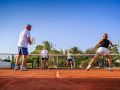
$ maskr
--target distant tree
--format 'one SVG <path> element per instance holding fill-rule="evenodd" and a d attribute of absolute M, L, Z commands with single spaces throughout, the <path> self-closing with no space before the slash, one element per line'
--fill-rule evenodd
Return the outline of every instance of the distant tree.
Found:
<path fill-rule="evenodd" d="M 41 45 L 37 45 L 34 51 L 30 53 L 33 54 L 39 54 L 41 50 L 45 49 L 44 48 L 48 50 L 48 51 L 52 53 L 53 45 L 53 44 L 48 41 L 43 41 Z"/>
<path fill-rule="evenodd" d="M 34 51 L 31 52 L 31 54 L 39 54 L 42 49 L 43 49 L 43 45 L 37 45 Z"/>
<path fill-rule="evenodd" d="M 75 46 L 69 49 L 72 53 L 73 54 L 82 54 L 84 52 L 82 51 L 77 47 Z"/>
<path fill-rule="evenodd" d="M 86 48 L 85 54 L 95 54 L 96 50 L 97 49 L 92 48 L 88 48 L 87 50 Z"/>
<path fill-rule="evenodd" d="M 36 48 L 36 50 L 42 50 L 43 49 L 43 45 L 37 45 Z"/>
<path fill-rule="evenodd" d="M 48 41 L 43 41 L 43 47 L 49 51 L 50 52 L 53 48 L 53 44 Z"/>
<path fill-rule="evenodd" d="M 109 46 L 109 50 L 111 54 L 119 54 L 119 51 L 117 47 L 113 47 Z"/>
<path fill-rule="evenodd" d="M 51 51 L 51 54 L 62 54 L 64 52 L 54 49 Z"/>

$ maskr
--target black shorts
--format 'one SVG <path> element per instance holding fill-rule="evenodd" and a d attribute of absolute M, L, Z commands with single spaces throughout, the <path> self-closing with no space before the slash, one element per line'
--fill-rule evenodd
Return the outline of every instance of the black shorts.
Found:
<path fill-rule="evenodd" d="M 42 60 L 48 60 L 48 58 L 42 58 Z"/>
<path fill-rule="evenodd" d="M 72 61 L 72 59 L 68 59 L 68 61 Z"/>

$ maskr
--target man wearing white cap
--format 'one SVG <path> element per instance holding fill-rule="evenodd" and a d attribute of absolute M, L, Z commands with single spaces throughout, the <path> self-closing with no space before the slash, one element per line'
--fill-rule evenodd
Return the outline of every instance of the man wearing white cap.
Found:
<path fill-rule="evenodd" d="M 14 69 L 17 70 L 21 69 L 19 70 L 24 71 L 28 70 L 26 68 L 26 64 L 28 52 L 28 43 L 30 45 L 32 42 L 30 38 L 30 32 L 32 28 L 33 27 L 29 24 L 28 23 L 25 27 L 25 29 L 20 33 L 18 43 L 18 56 L 16 60 L 16 64 Z M 23 58 L 21 67 L 20 69 L 18 65 L 19 63 L 19 59 L 20 59 L 23 54 L 24 56 L 24 60 Z"/>

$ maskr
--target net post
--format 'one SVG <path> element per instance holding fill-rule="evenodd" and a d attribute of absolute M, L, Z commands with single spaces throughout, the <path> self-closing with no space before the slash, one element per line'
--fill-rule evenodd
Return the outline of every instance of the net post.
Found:
<path fill-rule="evenodd" d="M 56 58 L 57 64 L 56 70 L 57 68 L 58 70 L 58 55 L 56 55 L 57 59 Z"/>
<path fill-rule="evenodd" d="M 11 65 L 11 69 L 15 67 L 13 67 L 14 56 L 12 53 L 12 58 Z"/>
<path fill-rule="evenodd" d="M 42 69 L 43 63 L 42 64 L 42 59 L 40 57 L 40 69 Z M 41 55 L 40 54 L 40 56 L 41 56 Z"/>
<path fill-rule="evenodd" d="M 38 54 L 37 63 L 37 68 L 39 68 L 39 56 Z"/>

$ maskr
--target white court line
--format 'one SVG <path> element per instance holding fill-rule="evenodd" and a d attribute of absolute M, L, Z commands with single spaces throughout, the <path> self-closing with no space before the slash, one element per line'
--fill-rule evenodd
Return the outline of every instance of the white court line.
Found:
<path fill-rule="evenodd" d="M 56 78 L 61 78 L 58 70 L 56 72 Z"/>

